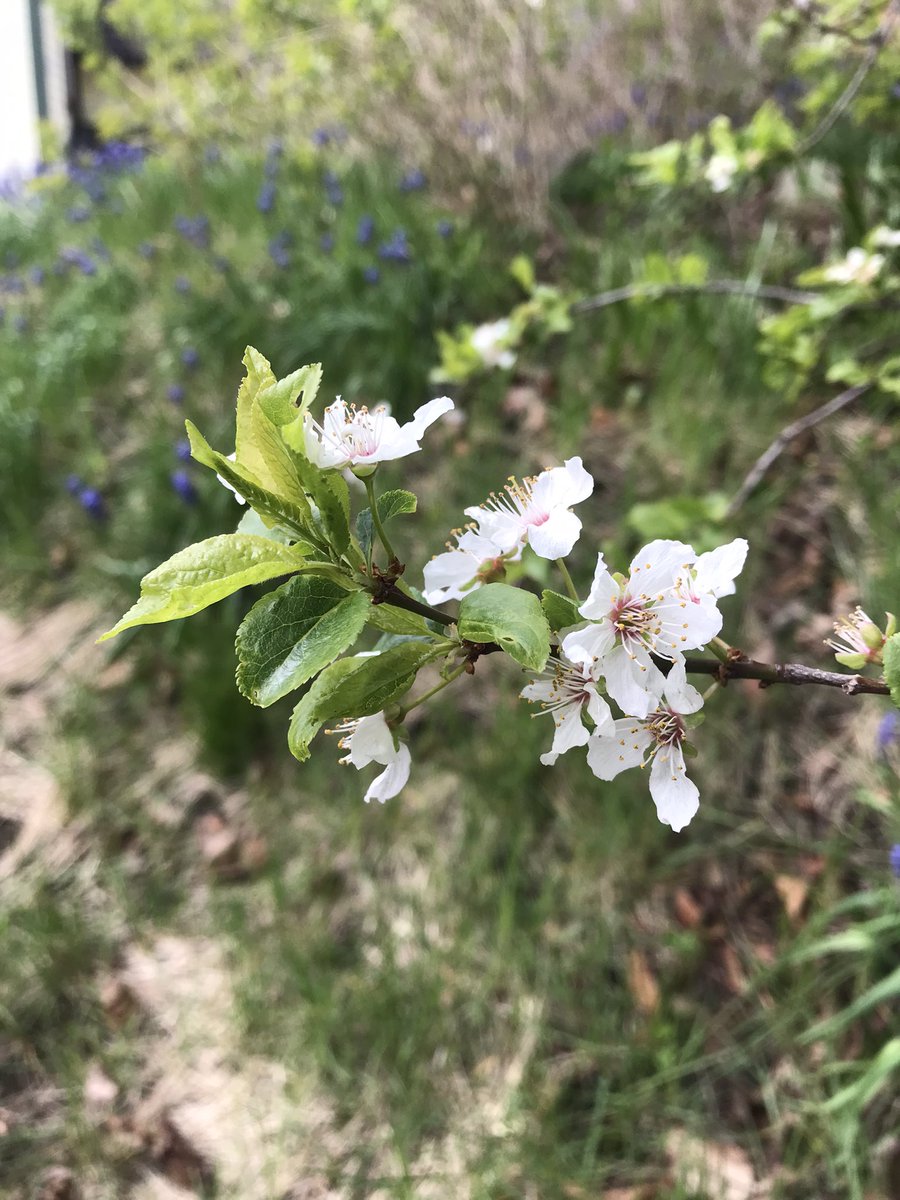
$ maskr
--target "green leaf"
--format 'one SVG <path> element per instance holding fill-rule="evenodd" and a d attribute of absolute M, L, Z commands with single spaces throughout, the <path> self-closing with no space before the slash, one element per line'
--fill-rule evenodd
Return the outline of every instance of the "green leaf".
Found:
<path fill-rule="evenodd" d="M 900 633 L 894 633 L 885 643 L 883 650 L 883 662 L 884 678 L 890 689 L 892 701 L 900 709 Z"/>
<path fill-rule="evenodd" d="M 298 468 L 305 486 L 319 510 L 322 521 L 330 542 L 338 554 L 342 554 L 349 544 L 350 534 L 349 520 L 350 508 L 349 488 L 341 473 L 334 471 L 325 472 L 304 460 L 298 460 Z"/>
<path fill-rule="evenodd" d="M 142 579 L 140 598 L 118 623 L 98 640 L 103 641 L 133 626 L 163 622 L 189 616 L 246 586 L 294 572 L 307 565 L 298 547 L 284 545 L 266 538 L 237 533 L 216 536 L 182 550 Z"/>
<path fill-rule="evenodd" d="M 293 578 L 255 604 L 238 630 L 236 644 L 239 663 L 236 676 L 239 690 L 255 704 L 265 708 L 306 682 L 351 646 L 364 626 L 371 600 L 366 592 L 349 592 L 330 580 L 311 575 L 300 575 Z"/>
<path fill-rule="evenodd" d="M 477 590 L 461 601 L 457 626 L 460 637 L 466 640 L 479 643 L 496 642 L 520 664 L 532 670 L 542 670 L 549 654 L 550 629 L 538 598 L 531 593 L 500 583 L 494 583 Z"/>
<path fill-rule="evenodd" d="M 375 605 L 370 605 L 367 615 L 368 623 L 385 633 L 414 636 L 432 636 L 432 632 L 424 618 L 419 615 L 387 603 Z"/>
<path fill-rule="evenodd" d="M 268 360 L 254 348 L 247 346 L 243 359 L 246 372 L 238 391 L 235 442 L 236 459 L 253 474 L 262 478 L 264 463 L 256 448 L 253 424 L 253 414 L 255 403 L 260 391 L 274 383 L 275 378 Z"/>
<path fill-rule="evenodd" d="M 193 458 L 220 475 L 247 500 L 263 519 L 285 528 L 289 531 L 314 542 L 320 541 L 313 528 L 311 511 L 304 495 L 299 492 L 291 498 L 276 494 L 267 488 L 244 467 L 212 449 L 191 421 L 186 421 L 186 427 L 190 441 Z"/>
<path fill-rule="evenodd" d="M 322 367 L 319 362 L 301 367 L 283 379 L 269 384 L 258 396 L 259 404 L 266 416 L 277 426 L 290 427 L 291 431 L 288 441 L 292 448 L 299 449 L 293 442 L 302 429 L 302 417 L 316 396 L 322 379 Z"/>
<path fill-rule="evenodd" d="M 443 652 L 432 643 L 405 642 L 373 657 L 356 656 L 342 659 L 325 668 L 296 706 L 289 729 L 288 740 L 292 754 L 303 762 L 309 757 L 309 744 L 324 722 L 333 719 L 371 715 L 380 711 L 404 694 L 412 684 L 420 667 Z"/>
<path fill-rule="evenodd" d="M 415 512 L 417 507 L 417 498 L 413 493 L 400 489 L 386 491 L 377 500 L 379 515 L 383 524 L 396 515 Z M 365 508 L 358 514 L 356 522 L 356 535 L 367 561 L 370 557 L 374 538 L 374 524 L 370 508 Z"/>
<path fill-rule="evenodd" d="M 579 623 L 583 620 L 578 611 L 577 605 L 568 597 L 548 589 L 542 592 L 541 604 L 551 630 L 555 632 Z"/>

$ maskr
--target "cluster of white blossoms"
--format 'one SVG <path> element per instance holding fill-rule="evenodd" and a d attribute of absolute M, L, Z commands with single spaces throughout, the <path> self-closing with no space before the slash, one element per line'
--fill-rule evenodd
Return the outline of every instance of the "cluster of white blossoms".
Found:
<path fill-rule="evenodd" d="M 742 538 L 699 556 L 690 545 L 674 540 L 653 540 L 634 557 L 627 577 L 611 574 L 600 553 L 588 599 L 577 609 L 584 622 L 563 634 L 551 668 L 526 686 L 521 695 L 553 715 L 555 730 L 551 749 L 540 757 L 547 766 L 573 747 L 586 746 L 587 762 L 598 779 L 610 780 L 628 767 L 650 765 L 649 784 L 660 820 L 678 832 L 688 824 L 699 807 L 698 791 L 686 774 L 683 752 L 691 717 L 702 707 L 702 696 L 687 682 L 684 653 L 708 645 L 723 625 L 716 601 L 735 590 L 734 580 L 743 567 L 749 545 Z M 541 559 L 560 560 L 571 554 L 583 527 L 572 508 L 592 495 L 595 483 L 578 456 L 521 482 L 512 477 L 502 492 L 464 511 L 473 522 L 424 568 L 425 598 L 431 604 L 465 597 L 473 590 L 503 576 L 506 564 L 519 560 L 526 546 Z M 339 398 L 326 409 L 321 424 L 307 413 L 304 418 L 305 450 L 310 460 L 322 469 L 350 468 L 365 475 L 379 463 L 415 452 L 426 429 L 454 406 L 445 396 L 425 404 L 402 427 L 384 407 L 371 410 L 347 405 Z M 389 800 L 404 787 L 410 775 L 410 751 L 384 712 L 347 721 L 338 728 L 346 761 L 360 770 L 376 761 L 386 769 L 370 784 L 364 800 Z M 607 695 L 625 715 L 614 717 Z"/>
<path fill-rule="evenodd" d="M 706 646 L 719 632 L 723 621 L 716 600 L 735 591 L 734 581 L 743 566 L 749 546 L 743 538 L 698 556 L 688 544 L 660 539 L 644 547 L 632 561 L 628 577 L 612 575 L 600 553 L 588 599 L 577 610 L 588 622 L 563 635 L 552 676 L 533 681 L 520 694 L 526 699 L 539 702 L 554 717 L 555 731 L 551 751 L 541 757 L 550 766 L 560 754 L 576 746 L 587 745 L 587 762 L 596 776 L 608 781 L 627 768 L 651 763 L 650 789 L 660 820 L 677 831 L 685 828 L 699 808 L 698 788 L 687 778 L 683 749 L 689 725 L 685 718 L 702 708 L 702 696 L 687 682 L 683 653 Z M 625 716 L 615 720 L 603 692 L 617 704 Z M 673 664 L 665 675 L 657 664 L 662 659 Z"/>
<path fill-rule="evenodd" d="M 428 603 L 435 604 L 451 599 L 460 599 L 482 584 L 502 578 L 506 563 L 518 560 L 527 544 L 538 557 L 554 560 L 568 555 L 578 540 L 583 524 L 570 508 L 590 497 L 594 488 L 594 479 L 584 468 L 580 456 L 566 460 L 563 466 L 550 469 L 520 482 L 512 478 L 501 493 L 492 495 L 483 505 L 468 507 L 464 513 L 474 520 L 465 531 L 456 532 L 457 547 L 448 544 L 448 550 L 432 559 L 424 568 L 424 595 Z"/>

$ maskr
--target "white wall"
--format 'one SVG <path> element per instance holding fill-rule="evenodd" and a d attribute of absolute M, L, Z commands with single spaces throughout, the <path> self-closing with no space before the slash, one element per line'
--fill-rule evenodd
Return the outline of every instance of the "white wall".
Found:
<path fill-rule="evenodd" d="M 15 173 L 32 171 L 39 157 L 38 115 L 28 0 L 0 0 L 0 177 Z M 45 76 L 50 112 L 63 137 L 67 136 L 65 105 L 65 85 L 62 48 L 52 14 L 43 4 L 41 16 L 45 62 Z"/>

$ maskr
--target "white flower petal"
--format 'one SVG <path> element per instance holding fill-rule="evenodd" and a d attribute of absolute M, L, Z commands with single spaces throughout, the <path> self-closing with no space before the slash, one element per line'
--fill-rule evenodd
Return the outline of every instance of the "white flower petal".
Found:
<path fill-rule="evenodd" d="M 551 560 L 567 556 L 571 551 L 578 540 L 582 526 L 581 520 L 573 513 L 564 508 L 555 510 L 543 524 L 528 526 L 528 542 L 532 550 L 540 557 Z"/>
<path fill-rule="evenodd" d="M 630 582 L 627 590 L 633 595 L 645 594 L 652 595 L 664 591 L 673 586 L 678 576 L 683 573 L 684 566 L 694 561 L 696 557 L 692 547 L 684 543 L 667 539 L 657 539 L 641 549 L 632 561 L 630 569 Z"/>
<path fill-rule="evenodd" d="M 620 644 L 603 658 L 602 668 L 606 681 L 607 692 L 625 713 L 641 718 L 646 717 L 655 706 L 665 687 L 665 678 L 652 661 L 646 651 L 638 650 L 631 654 Z"/>
<path fill-rule="evenodd" d="M 610 707 L 592 685 L 586 685 L 585 690 L 589 697 L 587 707 L 588 714 L 594 722 L 596 727 L 595 732 L 599 734 L 610 733 L 614 730 L 614 721 Z"/>
<path fill-rule="evenodd" d="M 658 751 L 654 758 L 650 773 L 650 791 L 656 807 L 659 820 L 677 832 L 687 826 L 699 808 L 699 793 L 695 784 L 687 777 L 681 747 L 663 746 Z"/>
<path fill-rule="evenodd" d="M 594 775 L 603 780 L 611 780 L 624 770 L 638 766 L 643 762 L 646 751 L 653 741 L 652 736 L 639 720 L 616 720 L 613 734 L 593 734 L 588 742 L 587 762 Z"/>
<path fill-rule="evenodd" d="M 608 571 L 603 554 L 599 553 L 588 598 L 579 610 L 580 614 L 590 619 L 598 620 L 607 616 L 613 604 L 620 598 L 621 588 Z"/>
<path fill-rule="evenodd" d="M 385 771 L 374 779 L 365 793 L 364 799 L 366 803 L 376 800 L 382 803 L 395 796 L 399 793 L 408 781 L 411 765 L 411 757 L 409 749 L 405 744 L 401 744 L 394 760 L 390 762 Z"/>
<path fill-rule="evenodd" d="M 699 711 L 703 705 L 703 698 L 701 693 L 687 681 L 686 669 L 684 659 L 677 659 L 666 678 L 664 693 L 670 707 L 676 712 L 683 714 L 689 714 Z"/>
<path fill-rule="evenodd" d="M 603 660 L 615 645 L 615 635 L 609 620 L 598 623 L 593 623 L 566 635 L 562 643 L 563 654 L 573 663 L 591 666 L 596 662 Z"/>
<path fill-rule="evenodd" d="M 748 542 L 742 538 L 737 538 L 731 542 L 699 556 L 695 564 L 695 573 L 694 587 L 697 592 L 711 594 L 714 598 L 732 594 L 735 590 L 734 580 L 742 571 L 749 548 Z"/>
<path fill-rule="evenodd" d="M 351 762 L 357 769 L 361 769 L 373 761 L 386 765 L 396 757 L 397 751 L 393 734 L 387 725 L 383 712 L 360 718 L 346 745 Z"/>
<path fill-rule="evenodd" d="M 430 401 L 418 408 L 409 424 L 413 430 L 416 440 L 420 440 L 427 428 L 446 413 L 454 409 L 454 402 L 448 397 L 444 396 Z"/>
<path fill-rule="evenodd" d="M 546 470 L 539 475 L 533 487 L 532 494 L 535 505 L 542 510 L 549 512 L 558 507 L 568 508 L 586 499 L 592 494 L 594 487 L 593 477 L 584 468 L 580 456 L 565 460 L 564 466 Z"/>

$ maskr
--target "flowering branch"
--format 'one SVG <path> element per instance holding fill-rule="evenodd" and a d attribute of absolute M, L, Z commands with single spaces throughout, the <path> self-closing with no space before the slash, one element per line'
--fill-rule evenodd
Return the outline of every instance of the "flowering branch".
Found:
<path fill-rule="evenodd" d="M 742 655 L 740 651 L 733 651 L 727 662 L 711 659 L 687 657 L 685 663 L 687 673 L 711 675 L 724 685 L 731 678 L 758 680 L 763 688 L 774 684 L 805 685 L 816 685 L 839 688 L 848 695 L 868 694 L 891 695 L 887 683 L 856 674 L 850 675 L 843 673 L 827 671 L 797 663 L 778 663 L 774 664 L 759 662 Z"/>
<path fill-rule="evenodd" d="M 874 384 L 867 382 L 849 388 L 810 413 L 788 425 L 776 438 L 756 461 L 728 506 L 726 517 L 730 518 L 736 513 L 759 484 L 769 469 L 794 439 L 849 405 L 872 388 Z"/>

